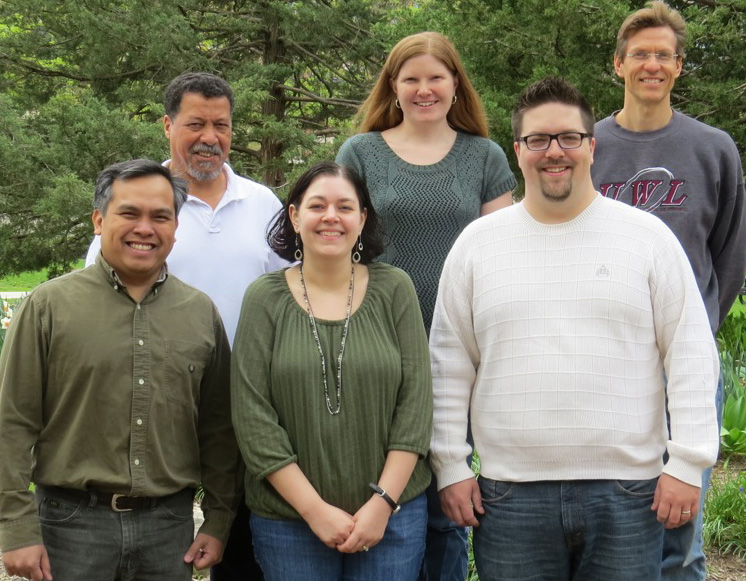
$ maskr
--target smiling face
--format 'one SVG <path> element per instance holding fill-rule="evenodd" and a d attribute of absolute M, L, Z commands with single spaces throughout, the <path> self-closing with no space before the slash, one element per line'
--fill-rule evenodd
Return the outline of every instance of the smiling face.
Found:
<path fill-rule="evenodd" d="M 397 96 L 405 121 L 414 122 L 441 122 L 445 121 L 452 104 L 458 83 L 457 79 L 443 62 L 429 53 L 407 59 L 401 67 L 397 76 L 391 82 L 392 89 Z"/>
<path fill-rule="evenodd" d="M 591 201 L 595 193 L 590 178 L 590 167 L 593 161 L 595 142 L 592 138 L 584 138 L 578 149 L 561 149 L 556 139 L 551 141 L 549 148 L 543 151 L 530 151 L 523 142 L 514 143 L 514 147 L 526 184 L 526 197 L 527 205 L 537 208 L 546 207 L 555 215 L 562 203 L 567 201 L 568 215 Z M 580 109 L 576 106 L 553 102 L 544 104 L 528 110 L 523 114 L 521 132 L 523 137 L 538 133 L 555 134 L 567 131 L 584 132 L 590 131 L 583 123 Z"/>
<path fill-rule="evenodd" d="M 183 95 L 178 113 L 173 117 L 166 115 L 164 119 L 164 130 L 170 144 L 172 170 L 199 182 L 210 182 L 221 176 L 223 164 L 226 160 L 230 149 L 232 128 L 230 103 L 227 97 L 206 98 L 201 94 L 188 92 Z"/>
<path fill-rule="evenodd" d="M 149 287 L 156 281 L 163 265 L 174 244 L 177 221 L 174 203 L 174 194 L 170 183 L 164 176 L 153 175 L 123 181 L 117 180 L 113 182 L 111 199 L 104 215 L 97 209 L 93 214 L 94 233 L 101 236 L 101 248 L 104 259 L 114 269 L 121 280 L 128 287 Z"/>
<path fill-rule="evenodd" d="M 670 108 L 670 94 L 676 81 L 682 71 L 682 59 L 678 58 L 674 61 L 666 64 L 662 64 L 652 56 L 643 62 L 638 61 L 631 57 L 625 56 L 623 60 L 615 55 L 614 60 L 615 70 L 618 76 L 624 79 L 625 85 L 625 107 L 630 105 L 659 106 L 666 110 Z M 627 40 L 625 55 L 637 52 L 660 53 L 676 53 L 677 48 L 675 34 L 669 26 L 642 29 Z"/>
<path fill-rule="evenodd" d="M 310 183 L 298 205 L 289 205 L 289 216 L 295 232 L 299 235 L 303 243 L 304 260 L 329 258 L 349 261 L 354 246 L 363 229 L 367 213 L 365 209 L 361 209 L 359 200 L 353 184 L 343 177 L 334 175 L 322 175 Z"/>

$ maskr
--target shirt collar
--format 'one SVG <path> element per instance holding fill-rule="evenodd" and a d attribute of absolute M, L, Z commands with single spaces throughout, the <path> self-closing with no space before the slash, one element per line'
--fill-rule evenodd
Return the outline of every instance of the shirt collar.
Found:
<path fill-rule="evenodd" d="M 128 288 L 121 280 L 114 268 L 109 265 L 104 258 L 101 251 L 98 252 L 95 263 L 107 279 L 108 284 L 112 286 L 114 290 L 118 291 L 120 288 L 124 289 Z M 169 275 L 167 265 L 165 262 L 160 271 L 158 278 L 150 288 L 157 293 L 156 289 L 166 281 Z"/>

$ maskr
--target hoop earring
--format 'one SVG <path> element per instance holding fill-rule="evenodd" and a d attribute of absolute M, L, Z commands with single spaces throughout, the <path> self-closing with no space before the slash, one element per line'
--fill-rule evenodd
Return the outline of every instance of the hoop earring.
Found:
<path fill-rule="evenodd" d="M 452 102 L 452 105 L 455 105 L 457 101 L 457 95 L 454 94 Z"/>
<path fill-rule="evenodd" d="M 361 237 L 359 237 L 359 241 L 357 246 L 357 250 L 354 251 L 352 255 L 352 259 L 353 263 L 357 264 L 360 262 L 361 258 L 361 253 L 363 249 L 363 245 L 361 239 Z"/>
<path fill-rule="evenodd" d="M 299 245 L 298 239 L 298 235 L 296 233 L 295 238 L 295 243 L 296 249 L 294 253 L 294 257 L 296 261 L 302 261 L 303 257 L 303 253 L 302 250 Z"/>
<path fill-rule="evenodd" d="M 395 99 L 395 106 L 397 109 L 401 109 L 400 103 L 398 99 L 399 98 Z"/>

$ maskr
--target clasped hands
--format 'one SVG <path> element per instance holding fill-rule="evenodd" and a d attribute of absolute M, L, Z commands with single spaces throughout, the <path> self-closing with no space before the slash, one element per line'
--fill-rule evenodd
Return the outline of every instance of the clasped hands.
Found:
<path fill-rule="evenodd" d="M 316 536 L 327 546 L 344 553 L 353 553 L 367 550 L 375 546 L 383 537 L 389 519 L 392 513 L 388 504 L 379 495 L 374 495 L 353 515 L 322 501 L 315 505 L 304 517 L 307 523 Z"/>

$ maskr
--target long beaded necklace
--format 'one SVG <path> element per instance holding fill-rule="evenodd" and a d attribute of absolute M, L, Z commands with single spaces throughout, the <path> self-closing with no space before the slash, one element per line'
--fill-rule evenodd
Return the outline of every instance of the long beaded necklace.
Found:
<path fill-rule="evenodd" d="M 336 398 L 337 402 L 336 409 L 333 409 L 329 395 L 329 391 L 327 377 L 327 371 L 325 357 L 320 341 L 315 320 L 308 296 L 304 278 L 303 267 L 302 261 L 300 267 L 300 278 L 306 310 L 308 314 L 313 335 L 320 355 L 322 371 L 325 398 L 328 411 L 332 415 L 337 415 L 340 411 L 341 407 L 342 363 L 349 326 L 354 288 L 354 283 L 355 269 L 352 265 L 346 315 L 337 363 L 337 385 Z"/>

